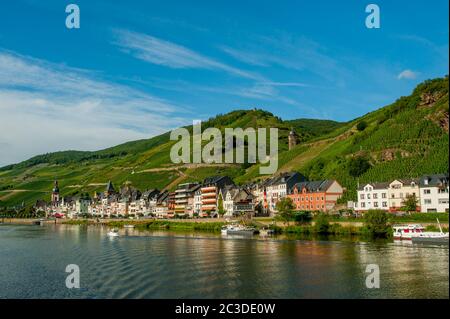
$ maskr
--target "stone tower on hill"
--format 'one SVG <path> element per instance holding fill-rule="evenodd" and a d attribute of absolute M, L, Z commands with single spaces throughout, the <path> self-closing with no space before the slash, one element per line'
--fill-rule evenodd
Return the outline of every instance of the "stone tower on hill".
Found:
<path fill-rule="evenodd" d="M 297 135 L 293 128 L 292 128 L 289 134 L 288 138 L 288 142 L 289 150 L 290 150 L 296 146 L 297 144 Z"/>

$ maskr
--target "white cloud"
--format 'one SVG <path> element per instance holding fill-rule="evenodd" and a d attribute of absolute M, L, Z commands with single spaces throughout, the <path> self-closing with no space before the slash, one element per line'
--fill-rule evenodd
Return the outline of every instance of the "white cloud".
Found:
<path fill-rule="evenodd" d="M 418 74 L 418 73 L 408 69 L 405 70 L 398 74 L 397 78 L 400 80 L 403 79 L 416 79 Z"/>
<path fill-rule="evenodd" d="M 167 101 L 123 85 L 108 82 L 99 78 L 91 72 L 53 64 L 44 61 L 15 54 L 10 52 L 0 51 L 0 166 L 23 160 L 31 156 L 47 152 L 71 149 L 94 150 L 111 146 L 123 142 L 152 136 L 189 122 L 173 114 L 180 111 L 180 107 Z"/>
<path fill-rule="evenodd" d="M 130 54 L 134 57 L 150 63 L 177 69 L 191 68 L 215 70 L 221 70 L 233 75 L 251 79 L 260 79 L 261 77 L 255 74 L 241 70 L 225 64 L 203 55 L 183 46 L 145 34 L 124 30 L 114 30 L 116 38 L 115 44 L 122 48 L 123 51 Z"/>

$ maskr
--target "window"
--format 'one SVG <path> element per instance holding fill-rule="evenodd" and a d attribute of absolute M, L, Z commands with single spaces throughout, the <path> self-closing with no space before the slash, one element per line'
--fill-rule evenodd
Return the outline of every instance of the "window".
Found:
<path fill-rule="evenodd" d="M 360 194 L 360 199 L 365 199 L 365 198 L 364 194 Z"/>
<path fill-rule="evenodd" d="M 361 204 L 362 209 L 363 208 L 365 208 L 365 203 L 363 201 Z"/>
<path fill-rule="evenodd" d="M 403 198 L 403 193 L 400 193 L 400 198 Z"/>
<path fill-rule="evenodd" d="M 388 207 L 387 202 L 383 201 L 385 202 L 382 202 L 382 207 L 387 207 L 387 205 Z"/>
<path fill-rule="evenodd" d="M 387 194 L 386 193 L 382 193 L 382 197 L 383 199 L 387 198 Z"/>
<path fill-rule="evenodd" d="M 371 199 L 371 195 L 369 194 L 367 194 L 367 199 Z"/>
<path fill-rule="evenodd" d="M 424 204 L 431 204 L 432 203 L 431 199 L 424 199 Z"/>
<path fill-rule="evenodd" d="M 376 193 L 373 194 L 373 199 L 377 199 L 378 198 L 378 194 Z"/>
<path fill-rule="evenodd" d="M 423 192 L 425 194 L 431 194 L 431 190 L 429 189 L 424 189 Z"/>
<path fill-rule="evenodd" d="M 379 206 L 378 207 L 378 202 L 374 202 L 374 207 L 378 208 Z"/>
<path fill-rule="evenodd" d="M 439 199 L 439 204 L 449 204 L 449 199 Z"/>

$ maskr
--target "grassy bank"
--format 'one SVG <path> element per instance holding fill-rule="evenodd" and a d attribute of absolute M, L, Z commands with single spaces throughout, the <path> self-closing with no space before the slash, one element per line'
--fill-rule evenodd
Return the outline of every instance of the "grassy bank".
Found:
<path fill-rule="evenodd" d="M 183 222 L 160 220 L 152 220 L 150 221 L 137 221 L 133 222 L 127 221 L 111 221 L 107 223 L 108 226 L 115 227 L 122 227 L 126 224 L 130 224 L 134 225 L 138 229 L 151 229 L 182 230 L 203 231 L 216 232 L 220 232 L 221 228 L 226 224 L 223 222 Z"/>
<path fill-rule="evenodd" d="M 274 230 L 278 233 L 295 234 L 316 234 L 342 236 L 365 235 L 364 227 L 350 226 L 343 226 L 339 224 L 333 224 L 333 223 L 328 226 L 328 229 L 324 230 L 320 230 L 319 228 L 312 225 L 300 225 L 288 226 L 284 228 L 280 227 L 276 227 L 279 228 Z"/>

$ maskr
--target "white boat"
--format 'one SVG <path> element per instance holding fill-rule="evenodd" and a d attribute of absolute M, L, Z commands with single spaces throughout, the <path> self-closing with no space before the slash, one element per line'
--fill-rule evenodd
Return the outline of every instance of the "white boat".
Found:
<path fill-rule="evenodd" d="M 397 240 L 411 240 L 413 236 L 423 233 L 425 229 L 422 225 L 418 224 L 409 224 L 407 225 L 397 225 L 393 226 L 394 233 L 393 234 L 393 238 Z"/>
<path fill-rule="evenodd" d="M 107 233 L 107 236 L 112 237 L 118 237 L 119 235 L 118 231 L 117 229 L 113 229 Z"/>
<path fill-rule="evenodd" d="M 232 224 L 222 227 L 221 232 L 222 234 L 229 235 L 235 234 L 242 235 L 252 235 L 256 233 L 257 231 L 255 228 L 237 224 Z"/>
<path fill-rule="evenodd" d="M 126 224 L 125 223 L 124 228 L 134 228 L 135 226 L 130 224 Z"/>
<path fill-rule="evenodd" d="M 423 232 L 416 235 L 412 237 L 412 242 L 415 243 L 424 243 L 445 244 L 449 245 L 449 234 L 448 232 L 444 233 L 441 227 L 439 220 L 437 218 L 437 220 L 439 227 L 440 232 Z"/>

